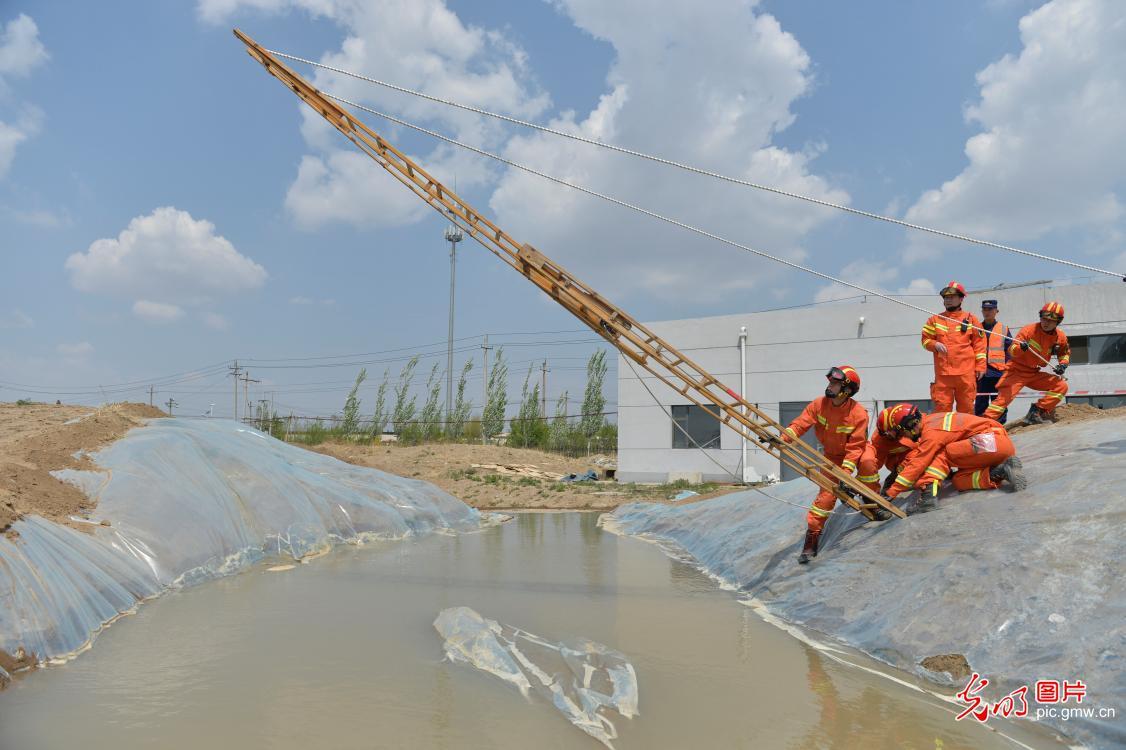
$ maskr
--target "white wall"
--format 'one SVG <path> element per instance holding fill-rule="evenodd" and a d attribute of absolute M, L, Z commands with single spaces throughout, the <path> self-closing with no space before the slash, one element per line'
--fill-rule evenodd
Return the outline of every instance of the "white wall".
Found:
<path fill-rule="evenodd" d="M 793 309 L 646 324 L 655 332 L 738 393 L 739 387 L 739 327 L 747 326 L 747 398 L 776 420 L 780 402 L 811 400 L 824 392 L 826 371 L 833 365 L 850 364 L 860 372 L 863 386 L 857 397 L 873 417 L 884 402 L 928 398 L 933 372 L 933 356 L 920 346 L 920 332 L 927 315 L 876 297 Z M 705 478 L 726 481 L 740 475 L 740 436 L 723 427 L 719 450 L 672 449 L 672 421 L 637 378 L 629 360 L 619 355 L 618 379 L 619 477 L 622 481 L 666 481 L 669 472 L 700 472 Z M 1015 330 L 1035 319 L 1045 301 L 1060 300 L 1066 308 L 1065 333 L 1076 335 L 1126 332 L 1126 284 L 1116 282 L 1084 285 L 1040 286 L 972 293 L 963 307 L 979 316 L 981 298 L 998 299 L 1000 320 Z M 1126 365 L 1077 365 L 1068 370 L 1070 393 L 1112 393 L 1126 389 Z M 664 406 L 691 403 L 637 367 L 645 382 Z M 747 463 L 762 475 L 780 473 L 779 462 L 751 444 Z M 901 298 L 930 312 L 943 310 L 938 296 Z M 1028 391 L 1010 407 L 1012 418 L 1022 417 L 1035 395 Z"/>

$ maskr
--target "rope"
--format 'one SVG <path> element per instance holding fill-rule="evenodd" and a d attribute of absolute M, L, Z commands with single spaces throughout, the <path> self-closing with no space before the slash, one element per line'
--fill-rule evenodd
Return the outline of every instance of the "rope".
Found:
<path fill-rule="evenodd" d="M 273 50 L 267 50 L 273 55 L 351 77 L 437 103 L 561 137 L 723 181 L 795 199 L 946 238 L 1006 251 L 1083 270 L 1116 277 L 1126 281 L 1126 274 L 1099 268 L 987 240 L 917 224 L 880 214 L 715 172 L 673 160 L 618 146 L 450 100 L 321 63 Z"/>
<path fill-rule="evenodd" d="M 553 176 L 399 118 L 334 95 L 328 92 L 320 92 L 331 99 L 472 152 L 555 183 L 628 209 L 699 235 L 731 246 L 818 277 L 915 310 L 929 316 L 931 311 L 880 292 L 858 285 L 721 236 L 628 202 Z M 939 315 L 943 319 L 960 326 L 963 321 Z M 1049 360 L 1029 349 L 1046 364 L 1050 364 Z M 985 329 L 978 326 L 967 326 L 984 333 Z"/>
<path fill-rule="evenodd" d="M 730 476 L 738 483 L 744 483 L 744 480 L 718 461 L 704 449 L 700 445 L 670 413 L 655 395 L 646 382 L 640 376 L 631 360 L 626 359 L 627 364 L 634 373 L 636 379 L 641 383 L 657 405 L 669 418 L 673 425 L 698 449 L 711 461 L 719 467 L 722 471 Z M 753 485 L 746 485 L 751 489 L 774 501 L 798 508 L 803 511 L 808 511 L 807 506 L 799 505 L 772 495 Z"/>

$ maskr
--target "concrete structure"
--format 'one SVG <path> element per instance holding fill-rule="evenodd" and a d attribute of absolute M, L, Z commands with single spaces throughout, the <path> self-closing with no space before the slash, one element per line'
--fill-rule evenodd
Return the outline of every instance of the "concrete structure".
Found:
<path fill-rule="evenodd" d="M 746 391 L 751 402 L 784 424 L 797 415 L 807 402 L 824 393 L 826 371 L 833 365 L 851 364 L 862 374 L 862 388 L 858 396 L 873 420 L 878 410 L 891 403 L 912 400 L 929 409 L 929 386 L 933 378 L 933 356 L 919 345 L 924 314 L 879 298 L 860 298 L 791 309 L 646 324 L 737 392 L 740 386 L 740 328 L 746 327 Z M 674 475 L 696 474 L 708 480 L 729 481 L 735 478 L 773 475 L 788 479 L 789 473 L 755 443 L 748 443 L 745 475 L 742 466 L 743 438 L 688 404 L 687 400 L 620 356 L 618 370 L 619 480 L 662 483 Z M 1037 319 L 1039 308 L 1048 300 L 1062 301 L 1067 311 L 1063 329 L 1072 341 L 1074 363 L 1068 371 L 1069 401 L 1084 400 L 1103 407 L 1126 403 L 1126 284 L 1118 282 L 1071 285 L 1047 283 L 970 292 L 963 308 L 980 317 L 981 299 L 998 299 L 999 320 L 1014 330 Z M 943 310 L 938 296 L 904 297 L 904 301 L 934 312 Z M 1024 416 L 1035 395 L 1027 390 L 1010 407 L 1011 420 Z M 672 423 L 674 416 L 709 446 L 704 450 L 694 447 Z"/>

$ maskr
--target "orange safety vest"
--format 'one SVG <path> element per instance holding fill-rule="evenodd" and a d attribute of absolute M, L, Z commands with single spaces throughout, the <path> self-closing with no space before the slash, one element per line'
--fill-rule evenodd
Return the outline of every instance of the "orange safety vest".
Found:
<path fill-rule="evenodd" d="M 1007 369 L 1006 346 L 1006 339 L 1011 340 L 1011 331 L 998 319 L 992 329 L 985 333 L 986 341 L 987 366 L 995 371 L 1003 372 Z"/>

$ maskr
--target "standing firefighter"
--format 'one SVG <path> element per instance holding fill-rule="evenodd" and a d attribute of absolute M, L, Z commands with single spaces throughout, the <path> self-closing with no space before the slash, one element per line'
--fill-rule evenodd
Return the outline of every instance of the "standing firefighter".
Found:
<path fill-rule="evenodd" d="M 997 420 L 1025 385 L 1043 392 L 1043 396 L 1031 406 L 1024 420 L 1031 424 L 1038 424 L 1051 417 L 1068 390 L 1067 381 L 1063 376 L 1070 363 L 1070 350 L 1067 337 L 1058 327 L 1064 318 L 1064 308 L 1059 302 L 1049 302 L 1040 309 L 1040 322 L 1027 325 L 1019 331 L 1009 349 L 1011 358 L 1008 369 L 997 385 L 998 396 L 986 411 L 986 415 Z M 1053 354 L 1057 359 L 1057 365 L 1051 373 L 1041 371 L 1041 366 L 1048 365 Z"/>
<path fill-rule="evenodd" d="M 1011 331 L 1008 327 L 997 319 L 998 307 L 996 300 L 982 300 L 982 327 L 985 331 L 984 335 L 986 347 L 986 373 L 978 382 L 974 411 L 975 416 L 983 416 L 987 408 L 997 394 L 997 385 L 1007 368 L 1010 357 L 1008 351 L 1013 342 Z M 1007 410 L 998 414 L 997 421 L 1004 425 L 1007 415 Z"/>
<path fill-rule="evenodd" d="M 1026 485 L 1020 460 L 1015 456 L 1015 448 L 1003 427 L 993 420 L 955 412 L 935 413 L 924 416 L 913 405 L 901 404 L 893 418 L 899 433 L 917 440 L 916 448 L 909 453 L 887 493 L 889 500 L 917 486 L 921 492 L 920 510 L 932 507 L 940 485 L 956 468 L 951 481 L 959 491 L 994 489 L 1006 482 L 1012 491 L 1023 490 Z"/>
<path fill-rule="evenodd" d="M 788 443 L 798 439 L 812 426 L 826 459 L 848 472 L 857 472 L 859 480 L 866 483 L 874 490 L 878 489 L 878 472 L 873 453 L 866 457 L 868 416 L 866 409 L 852 398 L 860 389 L 860 378 L 855 369 L 847 365 L 831 368 L 826 377 L 828 381 L 824 396 L 809 403 L 802 412 L 783 432 L 782 439 Z M 836 503 L 835 493 L 823 488 L 813 502 L 807 514 L 807 531 L 799 563 L 806 564 L 812 556 L 816 556 L 820 534 Z M 879 521 L 890 516 L 887 511 L 880 509 L 875 512 Z"/>
<path fill-rule="evenodd" d="M 931 316 L 922 327 L 921 346 L 934 354 L 935 381 L 931 389 L 935 412 L 951 411 L 957 402 L 957 411 L 972 415 L 977 391 L 976 382 L 986 372 L 986 351 L 980 323 L 975 316 L 962 310 L 962 303 L 966 295 L 964 286 L 953 280 L 940 292 L 945 308 L 944 313 Z"/>

